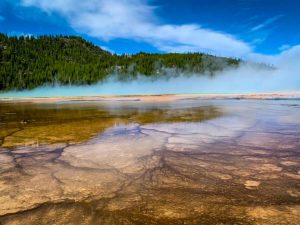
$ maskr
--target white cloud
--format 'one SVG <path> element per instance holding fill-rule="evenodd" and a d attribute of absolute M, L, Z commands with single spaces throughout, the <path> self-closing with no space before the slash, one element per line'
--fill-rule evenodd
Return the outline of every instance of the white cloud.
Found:
<path fill-rule="evenodd" d="M 239 57 L 248 60 L 273 64 L 278 64 L 283 57 L 288 52 L 292 52 L 300 46 L 289 46 L 285 45 L 280 48 L 283 52 L 276 55 L 266 55 L 253 52 L 251 46 L 264 40 L 255 40 L 250 44 L 242 41 L 229 34 L 203 28 L 198 24 L 188 24 L 178 25 L 161 23 L 155 14 L 155 7 L 148 4 L 146 0 L 50 0 L 21 0 L 24 6 L 32 6 L 37 7 L 50 14 L 54 12 L 60 14 L 65 17 L 73 29 L 97 38 L 108 41 L 117 38 L 123 38 L 146 42 L 165 52 L 204 52 L 217 55 Z M 275 22 L 284 15 L 277 15 L 252 28 L 252 31 L 257 31 Z"/>
<path fill-rule="evenodd" d="M 275 16 L 264 21 L 263 23 L 259 24 L 251 29 L 252 32 L 257 31 L 264 28 L 265 27 L 275 22 L 282 17 L 284 16 L 282 15 L 279 15 Z"/>
<path fill-rule="evenodd" d="M 289 45 L 285 44 L 279 47 L 280 52 L 281 51 L 284 51 L 289 49 L 292 47 Z"/>
<path fill-rule="evenodd" d="M 257 53 L 252 53 L 248 55 L 247 59 L 257 62 L 263 62 L 276 65 L 289 65 L 291 64 L 287 62 L 289 61 L 295 65 L 300 64 L 295 62 L 297 61 L 298 63 L 300 60 L 300 45 L 296 45 L 291 47 L 291 46 L 287 49 L 283 51 L 279 54 L 270 55 L 266 55 Z"/>
<path fill-rule="evenodd" d="M 282 66 L 285 65 L 289 65 L 293 64 L 294 66 L 298 68 L 297 71 L 300 71 L 299 69 L 300 55 L 300 45 L 296 45 L 296 46 L 291 47 L 288 49 L 282 52 L 277 56 L 278 60 L 278 64 Z M 292 69 L 291 67 L 290 69 Z M 299 75 L 300 77 L 300 74 Z"/>
<path fill-rule="evenodd" d="M 228 34 L 203 28 L 199 25 L 195 24 L 176 25 L 172 24 L 161 24 L 154 13 L 155 7 L 151 6 L 144 0 L 92 0 L 88 1 L 76 0 L 22 0 L 23 6 L 33 6 L 38 7 L 49 13 L 56 12 L 66 17 L 71 26 L 79 32 L 85 33 L 103 40 L 109 40 L 117 38 L 126 38 L 149 43 L 163 51 L 174 52 L 181 52 L 196 51 L 207 52 L 212 54 L 239 57 L 243 57 L 251 52 L 251 46 L 248 44 Z"/>

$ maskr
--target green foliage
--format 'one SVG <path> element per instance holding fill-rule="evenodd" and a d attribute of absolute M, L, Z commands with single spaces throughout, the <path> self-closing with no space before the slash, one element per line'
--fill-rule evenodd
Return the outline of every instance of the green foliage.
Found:
<path fill-rule="evenodd" d="M 75 85 L 96 83 L 103 80 L 113 74 L 118 74 L 118 78 L 122 80 L 133 79 L 140 74 L 151 77 L 167 76 L 169 74 L 175 75 L 181 73 L 212 74 L 229 66 L 238 66 L 241 60 L 219 57 L 198 53 L 174 54 L 176 53 L 162 54 L 150 54 L 142 52 L 134 55 L 116 55 L 106 51 L 79 37 L 71 36 L 42 36 L 36 37 L 30 36 L 10 37 L 0 33 L 0 90 L 23 89 L 31 89 L 42 85 L 71 84 Z"/>

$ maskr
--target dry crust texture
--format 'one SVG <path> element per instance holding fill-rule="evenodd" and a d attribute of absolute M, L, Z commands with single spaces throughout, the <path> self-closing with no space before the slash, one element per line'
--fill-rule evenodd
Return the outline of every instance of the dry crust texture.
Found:
<path fill-rule="evenodd" d="M 116 105 L 110 102 L 103 103 L 95 102 L 34 105 L 26 103 L 17 105 L 4 104 L 1 113 L 3 123 L 1 127 L 2 146 L 0 152 L 0 224 L 7 224 L 296 224 L 300 222 L 300 125 L 299 106 L 297 101 L 262 101 L 212 100 L 186 99 L 166 103 L 158 102 L 127 102 Z M 35 142 L 38 137 L 39 143 Z"/>

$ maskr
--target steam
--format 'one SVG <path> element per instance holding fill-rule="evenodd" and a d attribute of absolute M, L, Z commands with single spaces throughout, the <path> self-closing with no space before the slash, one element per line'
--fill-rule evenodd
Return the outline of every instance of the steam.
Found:
<path fill-rule="evenodd" d="M 85 96 L 108 95 L 127 95 L 150 94 L 173 94 L 218 93 L 243 93 L 296 91 L 300 91 L 300 46 L 297 46 L 273 57 L 272 60 L 276 65 L 276 69 L 255 66 L 252 64 L 243 64 L 239 67 L 234 69 L 228 69 L 218 73 L 212 77 L 206 75 L 192 74 L 182 74 L 178 76 L 172 76 L 172 72 L 170 69 L 170 74 L 164 78 L 158 78 L 154 80 L 145 76 L 140 75 L 137 79 L 129 81 L 120 81 L 113 77 L 104 82 L 89 86 L 66 86 L 42 87 L 28 91 L 12 91 L 0 94 L 0 97 L 35 97 L 68 96 Z"/>

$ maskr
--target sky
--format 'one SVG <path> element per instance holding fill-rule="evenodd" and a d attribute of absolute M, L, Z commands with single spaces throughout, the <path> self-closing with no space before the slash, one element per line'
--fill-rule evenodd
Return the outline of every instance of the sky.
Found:
<path fill-rule="evenodd" d="M 59 0 L 0 0 L 0 32 L 13 36 L 26 35 L 31 35 L 35 36 L 49 34 L 78 35 L 105 49 L 118 54 L 142 52 L 203 52 L 215 55 L 235 57 L 250 60 L 266 62 L 272 64 L 279 60 L 282 56 L 300 50 L 300 17 L 298 16 L 300 8 L 300 1 L 296 0 L 180 0 Z"/>

